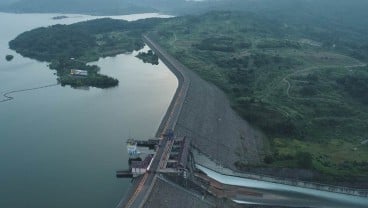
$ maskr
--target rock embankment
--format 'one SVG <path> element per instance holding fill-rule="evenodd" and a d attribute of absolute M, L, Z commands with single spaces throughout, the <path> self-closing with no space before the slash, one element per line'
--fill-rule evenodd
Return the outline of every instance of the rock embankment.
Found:
<path fill-rule="evenodd" d="M 257 164 L 261 161 L 262 149 L 263 142 L 261 133 L 252 128 L 249 124 L 238 116 L 231 107 L 228 99 L 224 93 L 216 86 L 201 79 L 198 75 L 193 72 L 188 70 L 188 75 L 191 81 L 183 107 L 177 123 L 175 131 L 177 135 L 183 135 L 191 137 L 193 144 L 201 151 L 213 159 L 219 162 L 225 166 L 234 169 L 234 162 L 241 160 L 246 163 Z"/>
<path fill-rule="evenodd" d="M 262 134 L 254 129 L 234 112 L 226 95 L 216 86 L 202 79 L 195 73 L 184 66 L 157 44 L 154 44 L 153 49 L 160 58 L 179 79 L 179 87 L 187 87 L 185 99 L 174 128 L 176 136 L 186 136 L 192 138 L 192 144 L 202 152 L 223 165 L 232 169 L 235 169 L 234 163 L 241 160 L 243 163 L 256 164 L 260 163 L 261 159 L 263 143 Z M 183 78 L 191 80 L 184 83 Z M 189 82 L 189 86 L 184 85 Z"/>

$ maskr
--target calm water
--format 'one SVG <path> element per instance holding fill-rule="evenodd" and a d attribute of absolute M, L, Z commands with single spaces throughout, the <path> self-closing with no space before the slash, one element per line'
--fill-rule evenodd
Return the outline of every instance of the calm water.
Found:
<path fill-rule="evenodd" d="M 93 88 L 86 90 L 78 90 L 67 87 L 57 86 L 13 94 L 14 100 L 0 103 L 0 207 L 9 208 L 27 207 L 32 208 L 52 207 L 57 208 L 79 208 L 83 207 L 102 208 L 114 207 L 127 190 L 130 184 L 129 180 L 115 179 L 115 170 L 127 168 L 127 155 L 124 143 L 129 135 L 146 138 L 154 135 L 176 89 L 177 81 L 173 74 L 162 64 L 155 66 L 143 63 L 132 54 L 124 54 L 113 57 L 101 59 L 93 64 L 101 66 L 101 73 L 110 75 L 120 80 L 119 87 L 105 90 Z M 0 90 L 1 94 L 9 91 L 36 87 L 56 83 L 56 77 L 53 71 L 47 68 L 47 63 L 41 63 L 21 56 L 8 49 L 8 42 L 22 32 L 37 27 L 60 23 L 65 24 L 96 18 L 84 15 L 68 15 L 73 18 L 55 20 L 50 18 L 59 14 L 12 14 L 0 13 Z M 120 16 L 115 18 L 132 20 L 160 15 L 154 14 Z M 16 55 L 12 62 L 5 61 L 5 54 Z"/>

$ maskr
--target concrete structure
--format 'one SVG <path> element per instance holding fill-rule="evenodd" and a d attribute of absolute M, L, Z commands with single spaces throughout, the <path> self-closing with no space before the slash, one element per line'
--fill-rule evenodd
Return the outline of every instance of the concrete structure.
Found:
<path fill-rule="evenodd" d="M 165 173 L 181 173 L 187 169 L 187 166 L 189 158 L 190 143 L 190 139 L 185 137 L 181 137 L 183 138 L 178 138 L 168 139 L 167 147 L 167 151 L 164 154 L 160 162 L 160 166 L 159 167 L 158 172 Z"/>
<path fill-rule="evenodd" d="M 145 202 L 149 196 L 151 191 L 157 180 L 157 172 L 161 170 L 161 165 L 164 165 L 163 159 L 168 159 L 168 153 L 171 152 L 170 148 L 171 142 L 169 142 L 171 135 L 169 129 L 174 130 L 184 102 L 190 82 L 187 78 L 185 73 L 183 69 L 185 67 L 176 61 L 172 62 L 173 59 L 165 59 L 164 62 L 172 71 L 178 78 L 178 87 L 173 99 L 166 114 L 163 119 L 159 128 L 157 132 L 157 136 L 162 138 L 159 144 L 155 155 L 149 168 L 147 172 L 134 183 L 133 187 L 126 196 L 126 198 L 122 199 L 117 206 L 118 208 L 125 207 L 142 207 Z M 150 45 L 152 49 L 156 48 L 151 40 L 146 37 L 144 37 L 145 42 Z M 164 57 L 167 55 L 165 51 L 154 50 L 159 56 Z M 166 54 L 162 56 L 161 52 Z M 166 137 L 163 135 L 169 133 Z"/>
<path fill-rule="evenodd" d="M 133 177 L 135 177 L 139 175 L 145 174 L 149 166 L 152 161 L 153 155 L 149 155 L 142 161 L 132 161 L 131 168 L 131 172 L 132 170 Z"/>
<path fill-rule="evenodd" d="M 140 155 L 140 153 L 137 148 L 137 142 L 135 140 L 131 139 L 130 138 L 127 142 L 127 151 L 129 155 L 129 158 L 132 159 L 138 158 Z"/>
<path fill-rule="evenodd" d="M 76 76 L 88 76 L 88 72 L 85 70 L 71 69 L 70 72 L 71 75 Z"/>

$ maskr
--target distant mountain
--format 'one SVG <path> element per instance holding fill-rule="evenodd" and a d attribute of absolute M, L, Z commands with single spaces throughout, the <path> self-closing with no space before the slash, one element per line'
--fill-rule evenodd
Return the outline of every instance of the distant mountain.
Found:
<path fill-rule="evenodd" d="M 175 14 L 191 14 L 198 13 L 210 10 L 213 8 L 209 3 L 215 2 L 216 5 L 219 0 L 203 0 L 205 1 L 191 0 L 0 0 L 0 11 L 27 13 L 34 13 L 38 12 L 42 13 L 55 12 L 97 14 L 106 14 L 110 15 L 146 12 L 159 12 Z"/>
<path fill-rule="evenodd" d="M 298 23 L 305 22 L 306 19 L 317 24 L 325 23 L 332 27 L 331 23 L 349 25 L 354 28 L 368 28 L 368 12 L 365 11 L 368 6 L 368 0 L 270 0 L 0 0 L 0 11 L 15 12 L 40 12 L 45 13 L 49 12 L 72 13 L 97 14 L 105 14 L 109 15 L 138 13 L 147 12 L 159 12 L 178 15 L 205 13 L 212 10 L 233 11 L 246 11 L 260 14 L 266 18 L 291 21 Z"/>
<path fill-rule="evenodd" d="M 155 12 L 156 10 L 150 7 L 143 5 L 138 5 L 131 2 L 126 1 L 122 0 L 6 0 L 0 4 L 2 11 L 23 13 L 28 12 L 32 13 L 35 12 L 46 13 L 50 12 L 71 13 L 101 14 L 112 14 L 110 15 L 119 14 L 135 13 L 150 12 Z"/>

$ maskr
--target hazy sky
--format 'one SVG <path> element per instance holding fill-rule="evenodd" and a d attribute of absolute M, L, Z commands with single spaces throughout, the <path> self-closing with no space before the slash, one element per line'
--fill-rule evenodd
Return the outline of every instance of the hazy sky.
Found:
<path fill-rule="evenodd" d="M 118 14 L 122 13 L 159 12 L 178 14 L 183 14 L 205 12 L 211 9 L 220 10 L 242 10 L 254 12 L 261 11 L 280 11 L 286 13 L 291 13 L 307 9 L 310 14 L 315 14 L 322 15 L 326 14 L 344 17 L 362 15 L 368 7 L 368 0 L 0 0 L 0 4 L 2 10 L 22 12 L 68 12 L 91 13 Z M 355 17 L 360 19 L 359 21 L 365 21 L 362 17 Z"/>

